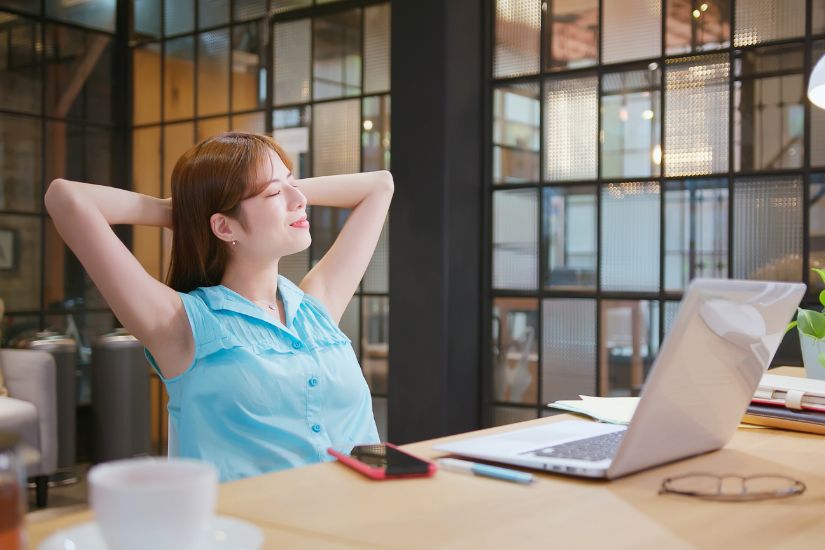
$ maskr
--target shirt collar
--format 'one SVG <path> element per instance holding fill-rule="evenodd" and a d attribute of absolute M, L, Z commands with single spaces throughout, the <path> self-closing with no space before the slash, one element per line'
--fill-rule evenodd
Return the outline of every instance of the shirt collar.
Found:
<path fill-rule="evenodd" d="M 197 289 L 202 293 L 205 302 L 209 308 L 215 311 L 220 310 L 228 310 L 258 319 L 278 327 L 283 326 L 268 315 L 257 305 L 236 292 L 222 285 L 218 285 L 210 287 L 201 287 Z M 304 296 L 304 292 L 285 277 L 278 275 L 278 292 L 283 303 L 286 328 L 291 330 L 295 316 Z"/>

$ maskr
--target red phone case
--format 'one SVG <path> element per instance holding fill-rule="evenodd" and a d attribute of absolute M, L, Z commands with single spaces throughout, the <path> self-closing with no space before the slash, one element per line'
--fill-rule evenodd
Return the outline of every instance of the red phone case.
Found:
<path fill-rule="evenodd" d="M 393 479 L 432 476 L 435 472 L 437 468 L 435 464 L 431 462 L 401 450 L 396 446 L 390 443 L 383 444 L 424 462 L 428 463 L 428 471 L 424 473 L 404 474 L 387 476 L 385 469 L 370 466 L 360 461 L 349 455 L 345 455 L 331 448 L 327 450 L 329 454 L 333 456 L 341 462 L 368 477 L 375 480 Z"/>

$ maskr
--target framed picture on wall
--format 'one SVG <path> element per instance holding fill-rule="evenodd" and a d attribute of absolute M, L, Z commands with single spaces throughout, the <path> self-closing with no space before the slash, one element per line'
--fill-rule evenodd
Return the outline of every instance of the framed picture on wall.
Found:
<path fill-rule="evenodd" d="M 0 271 L 15 271 L 18 266 L 18 229 L 0 228 Z"/>

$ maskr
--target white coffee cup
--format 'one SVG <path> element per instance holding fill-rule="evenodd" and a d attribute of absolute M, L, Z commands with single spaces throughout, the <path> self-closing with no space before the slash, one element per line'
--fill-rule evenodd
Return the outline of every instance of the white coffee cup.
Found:
<path fill-rule="evenodd" d="M 88 477 L 91 505 L 107 546 L 119 550 L 191 550 L 206 548 L 215 509 L 218 483 L 217 471 L 212 465 L 197 460 L 174 458 L 140 458 L 114 461 L 97 465 L 90 470 Z"/>

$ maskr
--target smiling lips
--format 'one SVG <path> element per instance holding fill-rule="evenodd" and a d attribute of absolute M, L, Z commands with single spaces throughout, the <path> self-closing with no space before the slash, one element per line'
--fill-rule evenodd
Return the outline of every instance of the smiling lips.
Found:
<path fill-rule="evenodd" d="M 306 217 L 302 217 L 302 218 L 291 224 L 290 223 L 290 227 L 301 229 L 305 229 L 309 227 L 309 223 Z"/>

